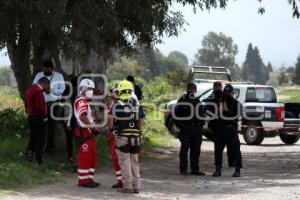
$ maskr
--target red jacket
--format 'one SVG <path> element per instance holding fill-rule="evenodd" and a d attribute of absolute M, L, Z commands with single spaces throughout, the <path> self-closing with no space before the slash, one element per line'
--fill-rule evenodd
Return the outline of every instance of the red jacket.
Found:
<path fill-rule="evenodd" d="M 25 95 L 25 108 L 28 115 L 29 116 L 34 116 L 38 117 L 47 118 L 47 108 L 44 97 L 42 89 L 39 85 L 36 84 L 31 86 L 26 90 Z"/>

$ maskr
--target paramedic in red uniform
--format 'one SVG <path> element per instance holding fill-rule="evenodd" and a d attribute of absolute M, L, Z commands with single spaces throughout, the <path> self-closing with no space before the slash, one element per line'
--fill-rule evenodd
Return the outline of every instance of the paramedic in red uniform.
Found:
<path fill-rule="evenodd" d="M 28 122 L 30 130 L 30 137 L 26 153 L 26 156 L 29 161 L 33 161 L 33 158 L 35 154 L 35 160 L 39 165 L 43 165 L 43 150 L 45 142 L 45 136 L 47 116 L 47 108 L 44 97 L 43 92 L 49 92 L 49 86 L 50 88 L 49 80 L 45 77 L 38 79 L 37 83 L 31 86 L 26 90 L 25 97 L 25 108 L 28 118 Z"/>
<path fill-rule="evenodd" d="M 93 96 L 93 91 L 95 87 L 95 83 L 89 79 L 82 79 L 79 85 L 80 92 L 74 103 L 74 114 L 77 120 L 77 127 L 75 131 L 74 135 L 77 140 L 78 147 L 77 156 L 78 185 L 79 187 L 93 188 L 98 187 L 100 184 L 94 181 L 94 176 L 97 158 L 96 144 L 95 135 L 99 133 L 99 129 L 95 128 L 95 124 L 92 112 L 90 105 L 90 100 Z"/>
<path fill-rule="evenodd" d="M 123 188 L 123 180 L 121 171 L 121 167 L 119 161 L 118 156 L 116 152 L 116 137 L 113 131 L 110 130 L 107 135 L 110 152 L 113 164 L 113 166 L 115 170 L 115 174 L 117 182 L 116 184 L 112 185 L 112 188 Z M 112 107 L 112 106 L 119 98 L 119 93 L 116 86 L 112 91 L 112 97 L 113 101 L 109 103 L 108 103 L 107 107 L 108 111 L 110 111 Z"/>

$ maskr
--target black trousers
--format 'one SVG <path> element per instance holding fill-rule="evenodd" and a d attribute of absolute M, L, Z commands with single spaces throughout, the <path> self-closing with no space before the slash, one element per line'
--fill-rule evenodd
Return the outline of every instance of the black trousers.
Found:
<path fill-rule="evenodd" d="M 191 171 L 194 172 L 198 172 L 199 170 L 199 161 L 201 149 L 202 139 L 202 127 L 200 126 L 195 126 L 193 127 L 181 128 L 179 136 L 179 139 L 181 143 L 179 158 L 180 156 L 180 172 L 185 172 L 187 171 L 188 161 L 188 152 L 190 149 L 190 163 Z"/>
<path fill-rule="evenodd" d="M 231 146 L 226 145 L 227 151 L 228 164 L 229 166 L 233 166 L 235 163 L 235 162 L 232 151 Z M 218 127 L 216 126 L 212 126 L 214 127 L 209 127 L 213 132 L 213 134 L 212 141 L 215 142 L 215 139 L 217 132 Z"/>
<path fill-rule="evenodd" d="M 223 152 L 226 145 L 227 149 L 231 155 L 231 158 L 234 160 L 237 167 L 242 167 L 242 157 L 240 149 L 240 143 L 238 135 L 237 129 L 235 126 L 231 125 L 220 125 L 216 132 L 215 139 L 214 147 L 215 149 L 215 163 L 216 167 L 222 167 L 223 157 Z"/>
<path fill-rule="evenodd" d="M 34 152 L 35 154 L 35 161 L 39 163 L 37 164 L 42 164 L 43 162 L 43 150 L 45 142 L 45 136 L 46 124 L 41 117 L 35 117 L 29 116 L 28 118 L 28 122 L 30 130 L 30 136 L 28 145 L 27 150 L 27 152 Z"/>
<path fill-rule="evenodd" d="M 58 117 L 59 108 L 57 104 L 53 109 L 53 111 L 51 114 L 51 105 L 52 105 L 51 103 L 47 105 L 48 120 L 47 123 L 47 135 L 46 142 L 47 140 L 46 148 L 46 152 L 52 152 L 54 148 L 54 141 L 55 133 L 57 125 L 57 121 L 53 119 L 55 116 Z"/>
<path fill-rule="evenodd" d="M 73 150 L 74 145 L 73 134 L 76 128 L 77 121 L 75 117 L 73 116 L 72 116 L 70 124 L 70 127 L 67 127 L 67 125 L 65 122 L 63 125 L 66 137 L 66 148 L 68 156 L 68 158 L 73 158 Z"/>

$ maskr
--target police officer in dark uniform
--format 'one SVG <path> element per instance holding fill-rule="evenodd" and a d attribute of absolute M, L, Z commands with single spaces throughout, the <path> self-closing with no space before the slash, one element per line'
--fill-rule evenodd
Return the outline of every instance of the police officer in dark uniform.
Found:
<path fill-rule="evenodd" d="M 208 115 L 211 119 L 210 121 L 209 119 L 208 126 L 209 128 L 212 132 L 210 136 L 212 141 L 215 141 L 215 135 L 218 128 L 218 126 L 217 119 L 216 119 L 212 117 L 217 117 L 217 109 L 220 104 L 222 95 L 222 84 L 220 81 L 216 81 L 213 85 L 213 94 L 202 102 L 208 103 L 205 108 L 206 112 Z M 235 167 L 235 161 L 233 160 L 232 151 L 230 148 L 230 146 L 226 145 L 227 151 L 228 163 L 229 167 Z M 207 112 L 208 110 L 210 113 Z"/>
<path fill-rule="evenodd" d="M 240 143 L 237 130 L 238 120 L 241 113 L 241 104 L 233 97 L 234 91 L 232 85 L 229 84 L 225 86 L 222 94 L 222 98 L 220 104 L 218 108 L 219 112 L 219 117 L 217 121 L 217 126 L 215 138 L 215 161 L 216 169 L 212 176 L 217 177 L 221 176 L 222 160 L 223 151 L 226 144 L 231 150 L 232 155 L 235 162 L 235 171 L 232 177 L 240 177 L 240 169 L 242 166 L 242 158 L 240 148 Z"/>
<path fill-rule="evenodd" d="M 195 175 L 202 176 L 206 174 L 199 171 L 199 164 L 200 150 L 202 142 L 202 130 L 204 123 L 199 116 L 203 116 L 203 111 L 202 106 L 200 100 L 196 96 L 197 86 L 193 83 L 189 83 L 187 87 L 187 92 L 179 99 L 177 104 L 175 108 L 175 115 L 173 117 L 175 124 L 180 130 L 178 137 L 181 143 L 180 152 L 180 175 L 188 175 L 187 171 L 188 161 L 188 152 L 190 149 L 190 159 L 191 175 Z"/>

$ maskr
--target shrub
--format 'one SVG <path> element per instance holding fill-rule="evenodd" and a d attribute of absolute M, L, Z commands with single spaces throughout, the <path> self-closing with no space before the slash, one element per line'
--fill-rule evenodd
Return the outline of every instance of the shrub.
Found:
<path fill-rule="evenodd" d="M 145 99 L 150 100 L 152 100 L 159 96 L 160 96 L 163 94 L 167 94 L 171 92 L 172 92 L 172 87 L 166 79 L 162 77 L 155 77 L 150 83 L 145 85 L 144 88 L 144 95 Z"/>
<path fill-rule="evenodd" d="M 24 112 L 23 112 L 18 109 L 7 108 L 1 111 L 0 112 L 0 137 L 3 136 L 7 135 L 8 136 L 18 136 L 18 137 L 23 135 L 28 134 L 28 129 L 26 116 L 25 116 Z"/>

